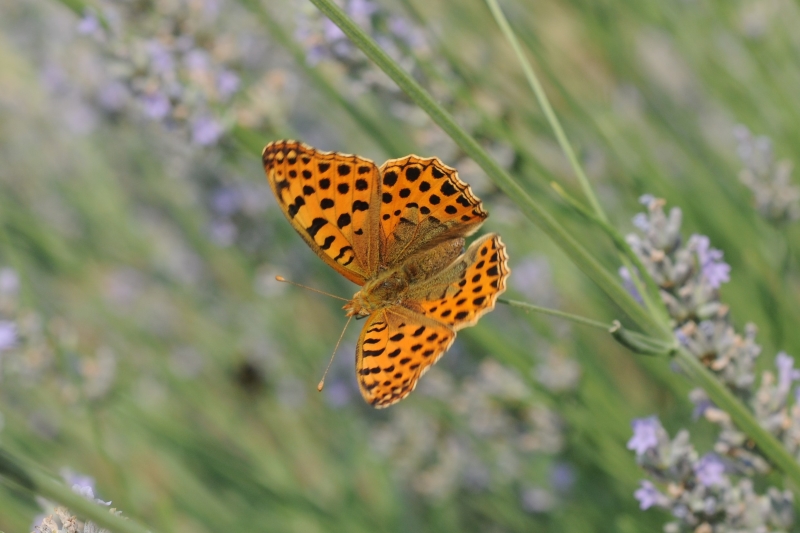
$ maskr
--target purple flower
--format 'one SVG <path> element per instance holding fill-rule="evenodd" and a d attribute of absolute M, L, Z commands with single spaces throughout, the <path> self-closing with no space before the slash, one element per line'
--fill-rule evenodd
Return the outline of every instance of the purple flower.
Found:
<path fill-rule="evenodd" d="M 13 322 L 4 320 L 0 320 L 0 352 L 9 350 L 15 346 L 17 342 L 17 325 Z"/>
<path fill-rule="evenodd" d="M 643 232 L 648 232 L 650 225 L 648 216 L 644 213 L 638 213 L 633 217 L 632 222 L 635 227 Z"/>
<path fill-rule="evenodd" d="M 323 22 L 323 31 L 326 41 L 331 42 L 341 39 L 345 38 L 345 35 L 341 29 L 334 23 L 331 20 L 326 18 Z"/>
<path fill-rule="evenodd" d="M 128 98 L 128 89 L 121 83 L 116 81 L 104 85 L 99 91 L 97 95 L 97 99 L 100 106 L 105 110 L 111 112 L 116 112 L 121 110 Z"/>
<path fill-rule="evenodd" d="M 784 395 L 787 395 L 791 388 L 793 381 L 800 379 L 800 369 L 794 369 L 794 358 L 781 351 L 776 357 L 775 363 L 778 370 L 778 380 L 777 385 L 778 391 Z"/>
<path fill-rule="evenodd" d="M 554 489 L 559 492 L 564 493 L 569 491 L 574 485 L 576 478 L 576 474 L 574 469 L 570 464 L 559 462 L 555 464 L 550 472 L 550 479 Z"/>
<path fill-rule="evenodd" d="M 222 247 L 226 247 L 233 244 L 238 234 L 238 230 L 235 224 L 228 220 L 216 220 L 211 223 L 209 230 L 209 237 L 214 243 Z"/>
<path fill-rule="evenodd" d="M 205 51 L 198 49 L 192 49 L 184 56 L 184 63 L 187 69 L 194 72 L 200 72 L 208 70 L 209 66 L 209 60 L 208 55 Z"/>
<path fill-rule="evenodd" d="M 652 202 L 656 200 L 655 196 L 651 194 L 645 194 L 641 196 L 640 196 L 638 200 L 642 204 L 648 207 L 649 207 Z"/>
<path fill-rule="evenodd" d="M 689 394 L 689 398 L 695 406 L 692 414 L 692 420 L 697 420 L 706 413 L 706 411 L 714 405 L 702 389 L 695 389 Z M 678 330 L 676 336 L 680 335 L 685 339 L 685 335 Z M 684 345 L 686 344 L 682 341 L 681 341 Z"/>
<path fill-rule="evenodd" d="M 353 392 L 346 382 L 340 380 L 336 380 L 331 383 L 326 385 L 323 390 L 326 402 L 333 407 L 338 408 L 349 404 L 353 396 Z"/>
<path fill-rule="evenodd" d="M 621 277 L 623 282 L 623 286 L 639 303 L 643 303 L 642 298 L 631 277 L 629 270 L 625 267 L 620 267 L 618 271 L 619 276 Z"/>
<path fill-rule="evenodd" d="M 161 93 L 153 93 L 155 94 L 145 95 L 141 101 L 143 110 L 146 116 L 155 120 L 160 120 L 166 117 L 171 112 L 171 104 L 167 96 Z"/>
<path fill-rule="evenodd" d="M 627 448 L 635 451 L 637 455 L 641 455 L 657 446 L 659 442 L 659 432 L 662 431 L 662 427 L 656 415 L 651 417 L 640 419 L 634 419 L 631 424 L 633 431 L 633 435 L 627 444 Z"/>
<path fill-rule="evenodd" d="M 218 214 L 224 216 L 230 216 L 240 209 L 243 198 L 240 192 L 237 188 L 227 186 L 218 188 L 212 193 L 210 201 L 212 210 Z"/>
<path fill-rule="evenodd" d="M 699 483 L 706 487 L 711 487 L 717 485 L 722 485 L 726 482 L 725 471 L 725 465 L 716 454 L 706 454 L 695 464 L 694 469 L 696 475 Z"/>
<path fill-rule="evenodd" d="M 148 43 L 148 47 L 149 51 L 151 68 L 157 73 L 166 73 L 174 70 L 174 59 L 172 53 L 159 42 L 154 40 Z"/>
<path fill-rule="evenodd" d="M 710 239 L 706 236 L 694 234 L 690 239 L 689 247 L 694 249 L 697 256 L 701 271 L 703 276 L 712 288 L 718 288 L 724 283 L 730 280 L 729 274 L 731 269 L 730 265 L 722 261 L 723 255 L 722 251 L 710 247 Z"/>
<path fill-rule="evenodd" d="M 191 129 L 192 142 L 201 146 L 208 146 L 216 143 L 224 132 L 222 125 L 216 120 L 208 116 L 202 116 L 193 121 Z"/>
<path fill-rule="evenodd" d="M 74 492 L 80 493 L 87 488 L 93 491 L 95 488 L 95 480 L 90 476 L 80 474 L 75 472 L 68 468 L 64 468 L 59 472 L 67 484 L 71 486 Z"/>
<path fill-rule="evenodd" d="M 0 294 L 17 294 L 19 287 L 19 278 L 16 271 L 8 267 L 0 269 Z"/>
<path fill-rule="evenodd" d="M 378 10 L 378 6 L 369 0 L 351 0 L 346 9 L 351 18 L 357 23 L 363 26 L 368 24 L 371 16 Z"/>
<path fill-rule="evenodd" d="M 217 91 L 222 99 L 226 100 L 236 93 L 240 86 L 240 79 L 238 75 L 229 70 L 224 70 L 217 75 Z"/>
<path fill-rule="evenodd" d="M 639 501 L 641 510 L 645 510 L 655 506 L 665 506 L 667 501 L 667 497 L 661 493 L 649 480 L 642 480 L 640 483 L 640 488 L 634 492 L 634 497 Z"/>
<path fill-rule="evenodd" d="M 92 13 L 90 12 L 85 14 L 83 18 L 78 22 L 77 29 L 78 33 L 85 35 L 90 35 L 96 33 L 100 28 L 100 24 L 98 18 Z"/>

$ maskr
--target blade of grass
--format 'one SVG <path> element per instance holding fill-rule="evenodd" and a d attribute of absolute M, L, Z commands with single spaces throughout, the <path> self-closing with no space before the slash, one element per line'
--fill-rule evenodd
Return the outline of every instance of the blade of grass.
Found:
<path fill-rule="evenodd" d="M 485 0 L 488 6 L 500 28 L 512 47 L 527 80 L 532 89 L 541 108 L 553 130 L 557 140 L 577 177 L 583 191 L 596 214 L 600 220 L 607 221 L 607 217 L 595 195 L 590 183 L 581 165 L 578 161 L 574 151 L 547 97 L 541 84 L 532 67 L 525 56 L 515 35 L 496 0 Z"/>
<path fill-rule="evenodd" d="M 571 165 L 588 200 L 594 211 L 593 215 L 577 201 L 568 196 L 560 186 L 553 184 L 557 192 L 583 214 L 600 225 L 612 239 L 620 254 L 620 260 L 630 273 L 631 278 L 646 306 L 653 316 L 659 317 L 662 323 L 669 324 L 669 319 L 666 309 L 661 301 L 658 289 L 648 272 L 642 266 L 625 241 L 609 223 L 607 217 L 597 199 L 582 166 L 578 161 L 573 148 L 562 127 L 532 66 L 526 57 L 518 40 L 496 0 L 486 0 L 487 5 L 513 50 L 528 82 L 554 133 L 558 142 Z M 646 287 L 643 287 L 640 278 L 645 280 Z M 640 273 L 633 268 L 634 263 Z"/>
<path fill-rule="evenodd" d="M 654 279 L 649 274 L 641 259 L 637 256 L 616 228 L 609 223 L 598 218 L 583 205 L 571 196 L 558 184 L 554 182 L 550 185 L 556 192 L 561 197 L 580 214 L 601 228 L 611 240 L 621 255 L 624 265 L 627 269 L 635 286 L 645 305 L 655 316 L 659 316 L 665 324 L 670 323 L 670 318 L 668 312 L 661 299 L 660 290 Z"/>
<path fill-rule="evenodd" d="M 588 318 L 557 310 L 534 305 L 529 303 L 504 298 L 500 298 L 496 301 L 510 306 L 542 314 L 553 316 L 574 322 L 580 324 L 608 331 L 612 328 L 612 324 L 605 323 L 593 320 Z"/>
<path fill-rule="evenodd" d="M 0 480 L 51 500 L 63 505 L 75 514 L 115 533 L 148 533 L 147 529 L 133 521 L 111 514 L 108 507 L 99 505 L 74 492 L 60 482 L 42 472 L 36 467 L 16 457 L 6 450 L 0 449 Z"/>
<path fill-rule="evenodd" d="M 314 5 L 333 22 L 422 109 L 451 137 L 455 143 L 479 165 L 504 193 L 517 203 L 523 213 L 546 232 L 565 252 L 582 271 L 588 276 L 643 329 L 655 337 L 666 337 L 664 327 L 640 305 L 624 288 L 616 277 L 609 272 L 554 218 L 527 194 L 525 190 L 462 128 L 455 121 L 425 90 L 394 61 L 331 0 L 310 0 Z"/>

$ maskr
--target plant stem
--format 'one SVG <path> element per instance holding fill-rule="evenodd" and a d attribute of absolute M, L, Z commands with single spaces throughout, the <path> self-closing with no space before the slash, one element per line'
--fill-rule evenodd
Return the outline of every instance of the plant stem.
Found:
<path fill-rule="evenodd" d="M 0 480 L 14 486 L 21 488 L 59 503 L 83 519 L 89 520 L 102 527 L 116 533 L 148 533 L 147 529 L 135 522 L 110 513 L 108 507 L 102 506 L 72 491 L 61 482 L 57 481 L 39 470 L 36 466 L 30 465 L 5 450 L 0 449 Z"/>
<path fill-rule="evenodd" d="M 600 329 L 607 331 L 612 328 L 612 324 L 605 323 L 569 313 L 549 308 L 538 306 L 528 303 L 515 300 L 511 300 L 503 298 L 498 298 L 498 302 L 514 307 L 526 310 L 561 318 L 580 324 Z"/>
<path fill-rule="evenodd" d="M 527 194 L 525 190 L 495 161 L 486 152 L 420 85 L 403 70 L 331 0 L 310 0 L 333 22 L 422 109 L 452 138 L 455 143 L 479 165 L 503 192 L 516 202 L 522 212 L 554 240 L 583 272 L 588 276 L 644 330 L 656 337 L 664 336 L 664 328 L 652 315 L 645 311 L 624 288 L 616 277 L 609 272 L 554 218 Z"/>
<path fill-rule="evenodd" d="M 792 480 L 792 486 L 797 493 L 800 486 L 800 465 L 797 461 L 776 438 L 761 426 L 752 413 L 741 401 L 700 362 L 696 356 L 683 348 L 678 348 L 675 352 L 675 358 L 683 371 L 705 391 L 716 406 L 728 413 L 735 424 L 756 443 L 761 453 L 766 457 L 787 476 Z"/>
<path fill-rule="evenodd" d="M 601 220 L 607 222 L 607 217 L 595 195 L 587 177 L 560 123 L 535 72 L 525 56 L 516 36 L 499 6 L 496 0 L 486 0 L 487 5 L 515 53 L 527 80 L 533 91 L 540 106 L 553 130 L 557 140 L 577 177 L 582 189 L 597 217 Z"/>

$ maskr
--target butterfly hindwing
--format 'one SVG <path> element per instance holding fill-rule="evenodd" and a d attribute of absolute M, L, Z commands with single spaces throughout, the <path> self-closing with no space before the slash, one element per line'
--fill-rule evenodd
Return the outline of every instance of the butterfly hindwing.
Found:
<path fill-rule="evenodd" d="M 418 380 L 441 356 L 451 346 L 456 334 L 450 327 L 408 309 L 398 306 L 393 306 L 372 313 L 363 329 L 357 345 L 356 360 L 356 374 L 360 390 L 365 400 L 377 408 L 386 407 L 402 399 L 415 389 Z"/>
<path fill-rule="evenodd" d="M 507 263 L 507 255 L 505 246 L 497 234 L 488 234 L 472 243 L 465 253 L 458 258 L 448 267 L 418 287 L 412 287 L 409 292 L 415 300 L 419 300 L 421 309 L 427 317 L 445 324 L 457 330 L 474 325 L 481 316 L 493 309 L 497 297 L 505 291 L 507 278 L 510 272 Z"/>
<path fill-rule="evenodd" d="M 372 161 L 357 156 L 328 152 L 322 152 L 302 143 L 293 141 L 277 141 L 265 146 L 262 157 L 267 178 L 284 213 L 293 226 L 314 252 L 340 273 L 360 286 L 378 269 L 378 209 L 373 207 L 379 205 L 379 171 Z"/>
<path fill-rule="evenodd" d="M 443 164 L 438 158 L 422 158 L 412 155 L 399 159 L 389 160 L 381 166 L 381 259 L 386 264 L 396 264 L 415 253 L 449 239 L 467 236 L 476 231 L 488 215 L 479 200 L 472 192 L 468 184 L 459 179 L 456 170 Z"/>

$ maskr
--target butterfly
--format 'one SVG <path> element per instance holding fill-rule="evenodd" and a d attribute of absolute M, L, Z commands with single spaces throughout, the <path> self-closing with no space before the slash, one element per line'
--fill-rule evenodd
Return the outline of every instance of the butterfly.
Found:
<path fill-rule="evenodd" d="M 275 141 L 263 148 L 262 159 L 267 179 L 288 221 L 317 255 L 340 274 L 362 287 L 344 307 L 348 317 L 367 318 L 356 347 L 356 371 L 359 388 L 366 402 L 379 409 L 394 404 L 413 391 L 420 377 L 450 348 L 459 329 L 474 325 L 482 315 L 493 309 L 496 299 L 505 289 L 509 272 L 506 249 L 498 234 L 487 234 L 477 239 L 464 252 L 465 238 L 475 232 L 489 215 L 468 185 L 459 179 L 456 170 L 443 164 L 437 157 L 423 158 L 413 155 L 387 161 L 379 168 L 370 160 L 355 155 L 320 151 L 298 141 Z"/>

